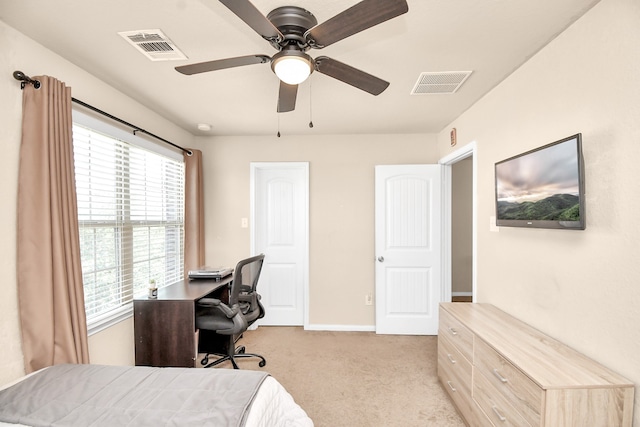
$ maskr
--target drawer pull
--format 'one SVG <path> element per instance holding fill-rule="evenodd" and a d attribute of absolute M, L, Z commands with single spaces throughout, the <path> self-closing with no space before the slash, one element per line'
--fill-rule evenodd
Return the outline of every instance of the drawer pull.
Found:
<path fill-rule="evenodd" d="M 451 363 L 454 364 L 456 363 L 456 361 L 452 356 L 451 354 L 447 354 L 447 356 Z"/>
<path fill-rule="evenodd" d="M 494 369 L 493 372 L 496 377 L 503 383 L 507 383 L 509 381 L 499 373 L 497 369 Z"/>
<path fill-rule="evenodd" d="M 507 419 L 499 412 L 498 408 L 494 405 L 492 408 L 493 412 L 494 412 L 501 422 L 505 422 Z"/>
<path fill-rule="evenodd" d="M 454 336 L 458 334 L 457 330 L 452 327 L 449 327 L 448 329 L 453 336 L 454 334 Z"/>
<path fill-rule="evenodd" d="M 454 388 L 451 382 L 452 381 L 447 381 L 448 386 L 449 386 L 452 391 L 452 392 L 456 392 L 457 391 L 456 388 Z"/>

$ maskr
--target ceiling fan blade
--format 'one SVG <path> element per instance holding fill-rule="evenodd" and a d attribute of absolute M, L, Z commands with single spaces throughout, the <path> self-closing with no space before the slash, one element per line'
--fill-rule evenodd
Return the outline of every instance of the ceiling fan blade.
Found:
<path fill-rule="evenodd" d="M 406 0 L 364 0 L 349 8 L 328 20 L 308 30 L 304 35 L 309 45 L 315 48 L 322 48 L 376 25 L 386 21 L 407 12 L 408 8 Z"/>
<path fill-rule="evenodd" d="M 280 83 L 277 110 L 278 113 L 289 112 L 294 110 L 297 96 L 298 85 L 290 85 L 285 83 L 281 81 Z"/>
<path fill-rule="evenodd" d="M 270 62 L 270 57 L 265 55 L 251 55 L 247 56 L 244 56 L 204 62 L 175 67 L 175 70 L 183 74 L 189 75 L 235 67 Z"/>
<path fill-rule="evenodd" d="M 324 56 L 322 56 L 315 59 L 315 69 L 319 72 L 334 78 L 374 95 L 379 95 L 389 86 L 389 82 L 383 80 L 379 78 L 362 71 L 338 61 Z"/>
<path fill-rule="evenodd" d="M 218 0 L 254 30 L 256 32 L 265 39 L 277 43 L 278 43 L 285 39 L 281 32 L 248 0 Z"/>

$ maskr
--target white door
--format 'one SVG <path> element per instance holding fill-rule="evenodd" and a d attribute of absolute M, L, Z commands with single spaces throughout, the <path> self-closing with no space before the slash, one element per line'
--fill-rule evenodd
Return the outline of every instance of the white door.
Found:
<path fill-rule="evenodd" d="M 252 237 L 253 254 L 265 253 L 265 259 L 257 291 L 262 295 L 262 302 L 265 308 L 265 317 L 260 321 L 261 325 L 299 326 L 305 324 L 305 311 L 308 282 L 308 163 L 294 162 L 288 163 L 251 163 Z"/>
<path fill-rule="evenodd" d="M 376 319 L 376 332 L 382 334 L 436 335 L 438 326 L 438 305 L 440 301 L 441 281 L 441 165 L 390 165 L 386 166 L 376 166 L 375 171 Z"/>

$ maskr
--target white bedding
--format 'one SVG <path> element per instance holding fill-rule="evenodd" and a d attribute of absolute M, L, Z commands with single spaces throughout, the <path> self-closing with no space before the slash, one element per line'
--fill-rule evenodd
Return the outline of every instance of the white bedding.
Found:
<path fill-rule="evenodd" d="M 293 398 L 275 378 L 269 376 L 264 380 L 255 396 L 248 415 L 245 426 L 250 427 L 313 427 L 313 422 L 302 408 L 296 404 Z M 7 388 L 39 372 L 34 372 L 15 381 L 0 387 L 0 390 Z M 20 424 L 5 423 L 0 421 L 0 426 L 11 427 L 31 427 Z"/>
<path fill-rule="evenodd" d="M 277 380 L 272 377 L 268 377 L 262 384 L 252 404 L 246 424 L 247 427 L 272 427 L 276 426 L 287 427 L 313 427 L 313 423 L 304 410 L 300 406 L 296 404 L 292 397 Z"/>

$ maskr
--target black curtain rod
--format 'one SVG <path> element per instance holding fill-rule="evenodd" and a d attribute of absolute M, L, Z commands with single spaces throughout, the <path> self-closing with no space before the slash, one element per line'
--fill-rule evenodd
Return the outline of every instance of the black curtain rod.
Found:
<path fill-rule="evenodd" d="M 133 132 L 134 136 L 138 131 L 157 139 L 182 151 L 188 154 L 189 156 L 194 153 L 190 150 L 186 149 L 152 133 L 112 115 L 91 105 L 72 97 L 72 101 L 102 115 L 127 126 L 133 128 Z M 37 80 L 32 79 L 20 71 L 15 71 L 13 75 L 15 79 L 21 81 L 21 89 L 24 89 L 26 84 L 33 84 L 36 89 L 40 89 L 41 83 Z"/>

